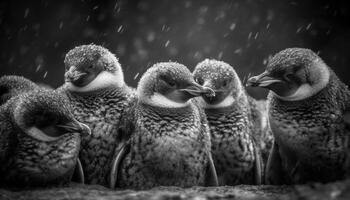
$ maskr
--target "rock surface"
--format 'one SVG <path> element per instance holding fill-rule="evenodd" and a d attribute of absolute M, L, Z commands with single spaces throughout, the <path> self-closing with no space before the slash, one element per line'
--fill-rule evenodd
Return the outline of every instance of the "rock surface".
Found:
<path fill-rule="evenodd" d="M 200 187 L 184 188 L 186 189 L 175 187 L 159 187 L 146 191 L 122 190 L 110 190 L 101 186 L 91 185 L 72 185 L 71 187 L 29 190 L 12 190 L 0 189 L 0 200 L 10 200 L 14 199 L 19 200 L 56 200 L 71 199 L 75 200 L 82 199 L 120 200 L 118 199 L 139 200 L 143 199 L 160 200 L 164 200 L 168 199 L 175 200 L 188 199 L 197 200 L 228 199 L 249 200 L 253 200 L 257 199 L 262 200 L 266 199 L 299 200 L 309 200 L 350 199 L 350 180 L 347 181 L 325 184 L 295 185 L 297 186 L 272 186 L 266 185 L 258 186 L 242 185 L 231 187 L 232 186 L 216 187 Z"/>

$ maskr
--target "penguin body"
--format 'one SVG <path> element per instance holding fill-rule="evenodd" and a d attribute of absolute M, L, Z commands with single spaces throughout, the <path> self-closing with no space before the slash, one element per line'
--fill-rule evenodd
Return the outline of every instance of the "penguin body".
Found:
<path fill-rule="evenodd" d="M 65 59 L 66 71 L 65 76 L 66 82 L 59 90 L 67 95 L 73 107 L 74 116 L 80 121 L 86 124 L 90 127 L 92 134 L 82 138 L 82 149 L 80 153 L 80 157 L 85 174 L 86 183 L 93 184 L 100 184 L 106 186 L 108 185 L 109 175 L 114 148 L 117 144 L 117 132 L 119 121 L 123 111 L 134 94 L 133 89 L 129 88 L 124 82 L 122 69 L 116 57 L 106 49 L 100 46 L 94 45 L 83 45 L 70 50 L 67 54 Z"/>
<path fill-rule="evenodd" d="M 270 124 L 275 140 L 269 159 L 267 169 L 267 182 L 271 184 L 301 184 L 309 182 L 327 182 L 339 180 L 346 178 L 349 174 L 350 164 L 349 140 L 350 134 L 349 124 L 347 120 L 350 104 L 350 93 L 347 86 L 339 80 L 334 72 L 311 50 L 299 48 L 290 48 L 277 53 L 269 62 L 267 69 L 264 73 L 249 80 L 251 85 L 256 86 L 266 87 L 271 90 L 268 98 L 269 104 L 269 118 Z"/>
<path fill-rule="evenodd" d="M 110 183 L 122 188 L 146 189 L 157 186 L 172 186 L 189 187 L 199 185 L 217 185 L 217 180 L 215 168 L 212 161 L 210 150 L 211 145 L 208 125 L 203 111 L 195 104 L 191 100 L 192 97 L 199 95 L 206 90 L 194 82 L 192 75 L 186 67 L 177 63 L 167 62 L 169 63 L 159 63 L 148 69 L 139 82 L 137 90 L 139 96 L 135 100 L 125 124 L 121 130 L 125 143 L 116 151 L 115 162 L 115 170 L 111 173 L 115 175 L 114 182 Z"/>
<path fill-rule="evenodd" d="M 217 171 L 219 183 L 221 185 L 254 184 L 261 184 L 261 168 L 260 153 L 258 143 L 254 138 L 255 131 L 253 123 L 251 119 L 251 109 L 248 97 L 243 87 L 239 78 L 234 70 L 229 64 L 219 61 L 207 59 L 197 65 L 193 73 L 196 81 L 203 86 L 212 88 L 215 92 L 215 96 L 211 97 L 203 96 L 198 98 L 200 105 L 204 108 L 209 124 L 211 136 L 213 160 Z"/>
<path fill-rule="evenodd" d="M 70 112 L 69 103 L 63 96 L 56 92 L 51 90 L 42 90 L 33 83 L 21 77 L 9 76 L 0 78 L 0 87 L 6 87 L 10 91 L 4 95 L 17 94 L 12 96 L 7 96 L 8 100 L 0 106 L 0 162 L 2 163 L 0 169 L 0 184 L 4 186 L 25 187 L 42 186 L 65 185 L 69 183 L 73 174 L 74 170 L 78 164 L 78 153 L 80 149 L 80 134 L 89 132 L 88 127 L 76 121 Z M 23 86 L 29 86 L 25 91 Z M 16 86 L 21 85 L 21 87 Z"/>

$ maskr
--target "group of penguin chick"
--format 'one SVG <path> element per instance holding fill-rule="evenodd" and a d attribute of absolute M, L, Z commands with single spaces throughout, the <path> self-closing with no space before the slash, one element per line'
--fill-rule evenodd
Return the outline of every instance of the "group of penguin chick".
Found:
<path fill-rule="evenodd" d="M 40 87 L 27 79 L 15 76 L 4 76 L 0 78 L 0 185 L 19 187 L 65 185 L 73 179 L 82 183 L 103 185 L 112 188 L 148 189 L 157 186 L 178 186 L 182 187 L 248 184 L 300 184 L 310 182 L 328 182 L 346 178 L 350 173 L 349 124 L 350 93 L 347 86 L 340 81 L 332 70 L 310 49 L 292 48 L 281 51 L 270 59 L 265 72 L 248 80 L 248 86 L 268 88 L 270 92 L 267 101 L 257 101 L 249 96 L 233 67 L 221 61 L 207 59 L 199 63 L 191 74 L 187 66 L 174 62 L 156 63 L 143 74 L 136 89 L 129 87 L 124 81 L 122 68 L 115 56 L 104 47 L 91 44 L 76 47 L 68 52 L 65 58 L 65 84 L 55 90 Z"/>

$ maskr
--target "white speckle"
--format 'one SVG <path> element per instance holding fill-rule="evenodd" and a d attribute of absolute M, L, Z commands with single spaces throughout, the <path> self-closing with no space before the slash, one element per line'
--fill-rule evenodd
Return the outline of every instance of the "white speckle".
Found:
<path fill-rule="evenodd" d="M 218 55 L 218 59 L 222 59 L 223 56 L 223 52 L 221 51 Z"/>
<path fill-rule="evenodd" d="M 268 59 L 264 58 L 266 59 L 263 59 L 263 64 L 266 65 L 268 63 Z"/>
<path fill-rule="evenodd" d="M 306 30 L 309 30 L 312 24 L 313 23 L 309 23 L 306 28 Z"/>
<path fill-rule="evenodd" d="M 236 26 L 236 24 L 235 23 L 232 23 L 229 28 L 232 32 L 235 28 Z"/>
<path fill-rule="evenodd" d="M 43 76 L 43 78 L 47 78 L 46 77 L 48 73 L 47 71 L 46 71 Z"/>
<path fill-rule="evenodd" d="M 93 9 L 94 10 L 98 9 L 100 7 L 98 6 L 94 6 Z"/>
<path fill-rule="evenodd" d="M 59 29 L 62 29 L 64 24 L 62 21 L 61 21 L 59 25 Z"/>
<path fill-rule="evenodd" d="M 90 20 L 90 16 L 89 14 L 86 18 L 86 21 L 89 21 Z"/>
<path fill-rule="evenodd" d="M 121 32 L 123 28 L 123 25 L 120 25 L 117 30 L 118 33 L 122 33 Z"/>
<path fill-rule="evenodd" d="M 28 16 L 29 12 L 29 8 L 26 8 L 24 15 L 24 19 L 25 18 Z"/>
<path fill-rule="evenodd" d="M 302 27 L 299 27 L 296 32 L 297 33 L 299 33 L 302 29 Z"/>
<path fill-rule="evenodd" d="M 134 76 L 134 80 L 136 80 L 139 75 L 139 73 L 138 73 Z"/>
<path fill-rule="evenodd" d="M 166 43 L 165 42 L 165 47 L 167 47 L 170 43 L 170 41 L 168 39 Z"/>
<path fill-rule="evenodd" d="M 254 37 L 255 41 L 256 40 L 259 34 L 259 32 L 257 32 Z"/>
<path fill-rule="evenodd" d="M 251 38 L 252 34 L 252 32 L 250 32 L 248 36 L 248 40 Z"/>
<path fill-rule="evenodd" d="M 270 27 L 270 23 L 269 22 L 266 26 L 267 31 Z"/>
<path fill-rule="evenodd" d="M 41 69 L 42 65 L 40 63 L 36 68 L 35 72 L 37 72 Z"/>
<path fill-rule="evenodd" d="M 237 48 L 234 52 L 235 54 L 239 54 L 242 53 L 242 49 L 240 47 L 238 50 Z"/>
<path fill-rule="evenodd" d="M 337 190 L 336 191 L 332 191 L 330 195 L 332 199 L 337 198 L 341 193 L 341 191 Z"/>

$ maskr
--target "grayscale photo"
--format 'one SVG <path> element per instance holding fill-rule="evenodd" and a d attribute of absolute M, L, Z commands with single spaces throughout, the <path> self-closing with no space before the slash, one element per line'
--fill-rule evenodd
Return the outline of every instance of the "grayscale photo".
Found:
<path fill-rule="evenodd" d="M 226 199 L 255 200 L 309 200 L 350 199 L 350 72 L 350 5 L 346 1 L 316 0 L 66 0 L 59 1 L 41 0 L 2 0 L 0 7 L 0 200 L 122 200 L 203 200 Z"/>

